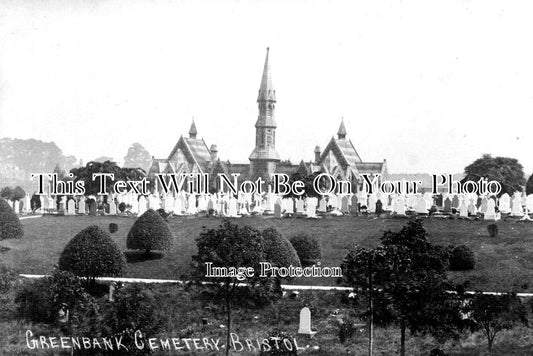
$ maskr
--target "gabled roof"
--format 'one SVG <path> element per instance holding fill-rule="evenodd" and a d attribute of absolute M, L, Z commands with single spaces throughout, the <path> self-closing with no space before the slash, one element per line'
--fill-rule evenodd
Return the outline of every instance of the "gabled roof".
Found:
<path fill-rule="evenodd" d="M 361 163 L 362 161 L 350 140 L 342 139 L 338 139 L 332 138 L 322 153 L 320 158 L 320 162 L 322 162 L 331 149 L 335 153 L 339 161 L 344 165 L 354 166 L 358 163 Z"/>
<path fill-rule="evenodd" d="M 193 164 L 197 164 L 202 171 L 206 168 L 206 163 L 210 162 L 211 158 L 210 152 L 208 148 L 203 139 L 189 138 L 184 138 L 182 135 L 169 155 L 166 161 L 171 161 L 173 157 L 179 149 L 181 149 L 189 162 Z"/>

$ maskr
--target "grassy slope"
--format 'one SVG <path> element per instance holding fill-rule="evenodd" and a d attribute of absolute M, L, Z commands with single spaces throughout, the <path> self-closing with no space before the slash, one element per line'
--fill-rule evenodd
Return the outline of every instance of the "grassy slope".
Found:
<path fill-rule="evenodd" d="M 476 255 L 477 263 L 475 270 L 468 272 L 451 272 L 450 277 L 456 281 L 470 280 L 472 289 L 500 291 L 533 292 L 533 223 L 498 222 L 500 232 L 497 238 L 489 238 L 486 228 L 489 222 L 436 219 L 426 219 L 424 224 L 430 235 L 430 240 L 435 243 L 444 245 L 453 244 L 465 244 L 472 248 Z M 87 216 L 71 217 L 45 216 L 41 218 L 23 220 L 25 235 L 23 239 L 2 241 L 0 245 L 12 248 L 8 251 L 0 254 L 0 260 L 24 273 L 41 274 L 50 272 L 67 242 L 78 232 L 89 225 L 96 224 L 107 230 L 109 223 L 114 222 L 118 224 L 120 230 L 112 236 L 122 250 L 126 250 L 126 236 L 135 219 L 124 217 L 91 217 Z M 235 223 L 252 225 L 260 229 L 275 227 L 288 237 L 303 231 L 316 237 L 320 242 L 323 256 L 322 266 L 339 266 L 349 247 L 356 243 L 366 246 L 373 246 L 377 244 L 384 231 L 388 229 L 396 230 L 406 223 L 405 219 L 379 219 L 346 217 L 315 220 L 299 219 L 250 218 L 233 219 Z M 172 217 L 169 223 L 175 237 L 175 243 L 171 251 L 167 251 L 161 259 L 155 259 L 128 264 L 127 277 L 177 279 L 188 271 L 191 255 L 196 252 L 195 239 L 204 227 L 211 228 L 217 227 L 222 219 L 204 218 Z M 295 284 L 331 285 L 336 283 L 333 279 L 303 278 L 295 281 Z"/>

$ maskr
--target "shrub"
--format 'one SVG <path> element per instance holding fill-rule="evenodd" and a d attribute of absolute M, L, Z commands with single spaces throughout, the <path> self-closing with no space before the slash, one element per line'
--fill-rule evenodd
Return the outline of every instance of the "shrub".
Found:
<path fill-rule="evenodd" d="M 137 219 L 131 228 L 127 236 L 127 249 L 144 250 L 148 254 L 152 250 L 166 250 L 170 248 L 172 244 L 172 235 L 168 225 L 160 215 L 152 209 L 149 209 Z"/>
<path fill-rule="evenodd" d="M 0 265 L 0 295 L 6 293 L 11 289 L 14 284 L 16 280 L 17 275 L 13 270 L 8 267 L 4 265 Z"/>
<path fill-rule="evenodd" d="M 76 275 L 86 278 L 93 282 L 96 277 L 107 276 L 121 276 L 125 268 L 125 261 L 124 256 L 116 244 L 107 233 L 103 231 L 100 227 L 94 225 L 86 228 L 76 235 L 67 245 L 63 251 L 59 259 L 59 269 L 72 272 Z"/>
<path fill-rule="evenodd" d="M 340 324 L 338 334 L 340 342 L 343 343 L 348 339 L 352 338 L 354 334 L 355 330 L 355 329 L 352 322 L 351 321 L 349 322 L 345 322 Z"/>
<path fill-rule="evenodd" d="M 498 228 L 497 224 L 490 224 L 487 226 L 487 230 L 488 232 L 490 237 L 496 237 L 498 234 Z"/>
<path fill-rule="evenodd" d="M 299 234 L 289 239 L 292 245 L 296 251 L 302 265 L 307 266 L 313 264 L 321 258 L 321 253 L 320 246 L 318 242 L 315 238 L 310 237 L 305 234 Z"/>
<path fill-rule="evenodd" d="M 296 251 L 292 244 L 279 232 L 274 228 L 268 228 L 263 230 L 262 235 L 264 242 L 263 251 L 265 255 L 265 260 L 278 267 L 288 267 L 291 265 L 295 267 L 301 267 L 300 260 Z"/>
<path fill-rule="evenodd" d="M 261 350 L 260 355 L 292 356 L 297 354 L 296 345 L 293 336 L 286 333 L 278 330 L 274 330 L 268 334 L 267 338 L 268 342 L 268 346 L 264 345 L 265 344 L 261 345 Z"/>
<path fill-rule="evenodd" d="M 121 202 L 118 206 L 119 211 L 123 214 L 126 209 L 126 204 L 123 202 Z"/>
<path fill-rule="evenodd" d="M 114 233 L 118 231 L 118 225 L 115 223 L 110 223 L 109 226 L 109 231 L 110 233 Z"/>
<path fill-rule="evenodd" d="M 144 355 L 150 351 L 147 335 L 155 335 L 162 330 L 162 319 L 160 313 L 161 307 L 150 290 L 137 285 L 134 285 L 118 289 L 115 294 L 115 299 L 113 303 L 107 304 L 103 315 L 102 332 L 103 336 L 120 335 L 123 337 L 123 344 L 130 350 L 123 354 L 130 355 Z M 135 343 L 135 333 L 138 329 L 142 333 L 142 337 L 138 337 L 138 341 L 144 342 L 144 348 L 138 348 Z"/>
<path fill-rule="evenodd" d="M 75 315 L 77 319 L 78 323 L 98 312 L 98 308 L 95 299 L 85 291 L 79 278 L 69 272 L 57 270 L 51 277 L 44 278 L 37 280 L 33 280 L 23 286 L 17 293 L 15 300 L 19 316 L 28 320 L 35 322 L 45 322 L 50 323 L 58 320 L 58 314 L 60 309 L 64 304 L 68 309 L 71 316 Z"/>
<path fill-rule="evenodd" d="M 450 270 L 459 271 L 469 270 L 474 269 L 475 265 L 475 258 L 474 254 L 471 249 L 464 245 L 459 245 L 452 249 L 450 255 L 449 262 L 449 266 Z"/>
<path fill-rule="evenodd" d="M 0 198 L 0 240 L 10 239 L 15 238 L 21 238 L 23 235 L 23 231 L 22 226 L 18 217 L 14 212 L 8 202 Z"/>

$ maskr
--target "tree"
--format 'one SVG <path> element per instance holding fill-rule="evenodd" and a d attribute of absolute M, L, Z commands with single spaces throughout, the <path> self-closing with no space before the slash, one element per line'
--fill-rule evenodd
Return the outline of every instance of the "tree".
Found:
<path fill-rule="evenodd" d="M 114 179 L 106 179 L 106 189 L 109 193 L 113 192 L 113 186 L 115 182 L 119 180 L 126 181 L 131 181 L 133 180 L 138 181 L 147 176 L 146 174 L 141 168 L 121 168 L 114 162 L 110 161 L 100 162 L 92 161 L 87 163 L 85 167 L 74 168 L 70 171 L 74 176 L 74 180 L 77 181 L 81 180 L 84 181 L 85 191 L 86 196 L 99 194 L 100 188 L 100 179 L 93 180 L 93 173 L 110 173 L 114 174 Z"/>
<path fill-rule="evenodd" d="M 95 278 L 100 277 L 109 276 L 113 277 L 122 275 L 126 267 L 124 256 L 116 244 L 105 231 L 96 225 L 92 225 L 79 232 L 74 238 L 70 240 L 61 254 L 58 265 L 59 269 L 71 272 L 78 276 L 86 278 L 90 284 L 94 284 Z"/>
<path fill-rule="evenodd" d="M 133 143 L 129 148 L 127 154 L 124 158 L 124 163 L 123 167 L 128 168 L 140 168 L 146 171 L 149 169 L 152 159 L 152 157 L 148 151 L 139 143 Z"/>
<path fill-rule="evenodd" d="M 256 229 L 249 226 L 240 226 L 233 224 L 226 220 L 218 229 L 205 229 L 196 240 L 198 249 L 198 254 L 193 256 L 193 267 L 197 274 L 196 278 L 200 280 L 206 280 L 214 283 L 207 285 L 217 293 L 215 300 L 219 300 L 224 304 L 227 321 L 227 340 L 226 355 L 229 355 L 231 324 L 231 312 L 239 294 L 237 290 L 239 283 L 246 281 L 247 285 L 241 289 L 251 289 L 258 281 L 257 275 L 260 268 L 260 262 L 264 261 L 264 242 L 260 232 Z M 206 277 L 206 268 L 208 262 L 213 267 L 223 268 L 228 270 L 241 267 L 251 267 L 256 271 L 255 276 L 238 278 L 234 276 L 216 278 L 212 277 Z M 241 305 L 242 300 L 238 300 Z"/>
<path fill-rule="evenodd" d="M 22 187 L 18 186 L 13 189 L 13 193 L 11 199 L 11 200 L 16 201 L 18 201 L 26 197 L 26 193 Z"/>
<path fill-rule="evenodd" d="M 0 198 L 2 198 L 6 200 L 12 200 L 13 194 L 13 189 L 10 187 L 5 187 L 0 190 Z"/>
<path fill-rule="evenodd" d="M 461 319 L 459 313 L 460 298 L 447 292 L 450 287 L 446 280 L 447 255 L 445 249 L 427 242 L 427 235 L 420 220 L 412 220 L 398 232 L 386 231 L 381 240 L 381 246 L 369 250 L 356 245 L 346 257 L 342 264 L 344 283 L 353 287 L 368 299 L 370 312 L 366 316 L 373 322 L 373 302 L 384 306 L 388 313 L 381 313 L 376 321 L 385 324 L 395 321 L 400 325 L 400 355 L 405 356 L 405 341 L 407 328 L 414 334 L 428 332 L 439 338 L 444 338 L 457 335 L 456 330 L 461 327 Z"/>
<path fill-rule="evenodd" d="M 85 191 L 85 195 L 97 195 L 100 190 L 100 179 L 93 180 L 93 174 L 98 173 L 111 173 L 115 175 L 114 180 L 110 179 L 106 179 L 106 188 L 108 192 L 112 192 L 112 187 L 115 181 L 121 179 L 121 168 L 114 162 L 110 161 L 106 161 L 102 163 L 93 161 L 87 163 L 85 167 L 74 168 L 69 172 L 74 175 L 75 181 L 84 180 Z"/>
<path fill-rule="evenodd" d="M 0 198 L 0 241 L 5 239 L 22 238 L 23 236 L 23 230 L 18 216 L 14 212 L 9 204 L 4 200 Z"/>
<path fill-rule="evenodd" d="M 527 325 L 527 318 L 525 308 L 516 294 L 509 293 L 498 295 L 484 294 L 478 291 L 472 299 L 470 304 L 471 310 L 471 317 L 474 322 L 473 326 L 474 330 L 480 330 L 487 339 L 488 343 L 488 352 L 492 353 L 493 344 L 496 334 L 501 331 L 506 329 L 510 329 L 517 325 Z"/>
<path fill-rule="evenodd" d="M 164 219 L 156 212 L 152 209 L 149 209 L 137 219 L 131 228 L 127 236 L 127 249 L 142 250 L 148 255 L 151 250 L 166 250 L 170 248 L 172 244 L 172 234 L 168 225 Z"/>
<path fill-rule="evenodd" d="M 485 154 L 480 158 L 476 160 L 465 168 L 465 176 L 462 181 L 466 181 L 471 180 L 476 182 L 481 178 L 485 178 L 490 181 L 493 180 L 499 182 L 503 188 L 500 194 L 508 193 L 511 196 L 515 191 L 521 191 L 526 182 L 524 177 L 523 166 L 519 163 L 517 159 L 505 157 L 493 157 L 489 154 Z"/>
<path fill-rule="evenodd" d="M 526 183 L 526 195 L 533 194 L 533 174 L 531 175 L 530 175 Z"/>

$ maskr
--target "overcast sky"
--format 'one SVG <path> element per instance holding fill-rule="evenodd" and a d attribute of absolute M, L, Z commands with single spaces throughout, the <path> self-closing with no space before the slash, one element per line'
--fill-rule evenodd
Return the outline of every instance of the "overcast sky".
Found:
<path fill-rule="evenodd" d="M 254 145 L 257 98 L 266 49 L 270 45 L 272 75 L 277 97 L 277 152 L 295 163 L 312 159 L 315 145 L 324 148 L 344 117 L 348 135 L 364 161 L 388 161 L 389 172 L 458 172 L 484 153 L 518 158 L 529 175 L 533 170 L 532 138 L 533 98 L 533 4 L 520 1 L 367 1 L 363 2 L 319 1 L 34 1 L 0 1 L 0 137 L 31 138 L 54 142 L 66 153 L 87 160 L 106 155 L 121 163 L 131 143 L 141 142 L 153 156 L 165 158 L 181 134 L 187 134 L 193 115 L 200 135 L 208 145 L 218 144 L 220 158 L 246 163 Z"/>

